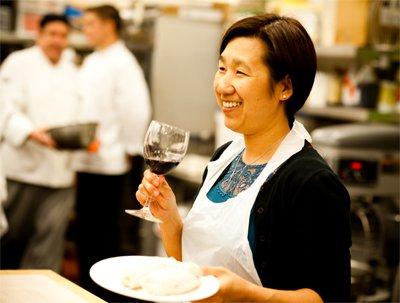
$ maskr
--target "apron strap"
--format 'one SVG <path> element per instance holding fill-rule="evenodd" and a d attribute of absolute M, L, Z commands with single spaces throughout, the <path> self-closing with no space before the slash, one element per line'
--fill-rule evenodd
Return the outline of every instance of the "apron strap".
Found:
<path fill-rule="evenodd" d="M 222 154 L 228 147 L 232 142 L 233 141 L 229 141 L 218 148 L 213 154 L 210 160 L 210 162 L 213 161 L 218 160 Z M 201 184 L 199 186 L 194 198 L 194 200 L 196 199 L 202 187 L 207 176 L 208 171 L 207 166 L 206 167 L 203 173 L 202 180 Z"/>

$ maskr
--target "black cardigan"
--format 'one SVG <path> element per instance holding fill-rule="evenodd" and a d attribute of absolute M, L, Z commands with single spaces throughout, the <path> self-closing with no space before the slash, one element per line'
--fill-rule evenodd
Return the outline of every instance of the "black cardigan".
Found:
<path fill-rule="evenodd" d="M 350 217 L 350 199 L 347 191 L 327 164 L 312 146 L 307 141 L 303 149 L 287 160 L 278 170 L 273 177 L 262 186 L 252 209 L 252 217 L 255 221 L 256 229 L 256 237 L 255 252 L 253 257 L 256 269 L 264 287 L 285 290 L 294 290 L 304 288 L 309 288 L 315 291 L 327 302 L 347 302 L 350 298 L 350 252 L 351 240 Z M 230 141 L 216 150 L 210 161 L 218 159 L 222 153 L 230 143 Z M 207 173 L 207 168 L 203 175 L 203 183 Z"/>

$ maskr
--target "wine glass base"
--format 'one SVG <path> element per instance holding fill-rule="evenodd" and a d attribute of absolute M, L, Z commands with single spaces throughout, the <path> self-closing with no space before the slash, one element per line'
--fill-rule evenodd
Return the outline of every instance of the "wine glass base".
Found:
<path fill-rule="evenodd" d="M 125 211 L 126 213 L 143 219 L 157 223 L 163 223 L 161 220 L 153 216 L 151 212 L 147 209 L 142 209 L 144 208 L 136 210 L 132 209 L 126 209 Z"/>

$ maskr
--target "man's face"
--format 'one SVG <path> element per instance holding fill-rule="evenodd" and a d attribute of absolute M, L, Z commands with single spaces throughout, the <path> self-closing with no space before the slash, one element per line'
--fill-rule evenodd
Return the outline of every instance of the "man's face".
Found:
<path fill-rule="evenodd" d="M 88 12 L 84 15 L 83 24 L 83 30 L 88 42 L 91 46 L 96 48 L 101 45 L 105 37 L 109 36 L 110 28 L 110 23 L 108 20 L 104 20 L 99 17 L 94 13 Z"/>
<path fill-rule="evenodd" d="M 53 63 L 57 63 L 61 56 L 63 51 L 68 45 L 68 40 L 69 26 L 64 23 L 65 22 L 59 21 L 53 21 L 45 25 L 45 27 L 40 30 L 37 43 L 41 48 L 45 54 Z"/>

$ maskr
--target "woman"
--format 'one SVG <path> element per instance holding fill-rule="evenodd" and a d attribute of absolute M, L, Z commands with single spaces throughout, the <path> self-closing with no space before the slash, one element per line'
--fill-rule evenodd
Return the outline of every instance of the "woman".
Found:
<path fill-rule="evenodd" d="M 224 114 L 225 126 L 244 136 L 221 147 L 216 151 L 206 169 L 201 187 L 191 210 L 183 223 L 178 213 L 174 194 L 165 179 L 146 171 L 135 197 L 144 205 L 147 195 L 153 198 L 152 213 L 164 222 L 160 226 L 163 243 L 168 255 L 180 260 L 189 260 L 203 266 L 218 266 L 204 268 L 205 274 L 214 274 L 220 279 L 221 289 L 210 301 L 314 302 L 331 301 L 348 301 L 350 281 L 350 253 L 349 197 L 346 190 L 326 163 L 311 146 L 311 138 L 301 124 L 294 120 L 294 115 L 303 105 L 312 87 L 316 70 L 316 55 L 311 39 L 299 22 L 293 19 L 270 14 L 243 19 L 231 26 L 224 35 L 220 49 L 219 66 L 215 76 L 214 87 L 217 102 Z"/>

